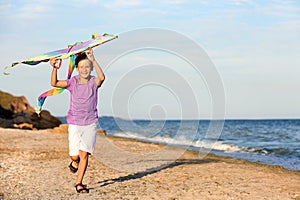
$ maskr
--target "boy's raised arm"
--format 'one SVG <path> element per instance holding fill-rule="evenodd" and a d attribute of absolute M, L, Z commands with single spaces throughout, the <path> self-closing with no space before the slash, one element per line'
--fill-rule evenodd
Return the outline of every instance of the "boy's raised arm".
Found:
<path fill-rule="evenodd" d="M 96 84 L 99 88 L 101 86 L 105 79 L 105 76 L 101 68 L 97 62 L 94 57 L 92 48 L 91 47 L 87 53 L 87 56 L 88 58 L 91 62 L 93 66 L 93 67 L 96 71 L 97 75 L 96 80 Z"/>
<path fill-rule="evenodd" d="M 99 88 L 101 86 L 105 79 L 105 76 L 101 68 L 97 62 L 95 61 L 91 63 L 93 64 L 93 66 L 95 69 L 98 77 L 96 79 L 96 84 Z"/>
<path fill-rule="evenodd" d="M 57 71 L 59 67 L 57 66 L 59 65 L 57 60 L 55 59 L 50 59 L 50 65 L 53 67 L 51 77 L 51 86 L 56 87 L 63 88 L 67 87 L 67 81 L 65 80 L 57 80 Z"/>

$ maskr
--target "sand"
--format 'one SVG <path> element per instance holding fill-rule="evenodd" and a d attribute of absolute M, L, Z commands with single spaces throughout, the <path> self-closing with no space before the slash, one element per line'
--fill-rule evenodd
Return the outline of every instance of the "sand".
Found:
<path fill-rule="evenodd" d="M 76 175 L 71 173 L 68 167 L 69 162 L 67 134 L 60 134 L 60 131 L 48 130 L 36 131 L 9 129 L 0 129 L 0 199 L 136 199 L 165 199 L 169 200 L 182 199 L 294 199 L 300 199 L 300 171 L 293 171 L 278 167 L 249 162 L 231 158 L 202 154 L 192 151 L 186 151 L 182 149 L 140 142 L 128 139 L 108 137 L 98 133 L 96 153 L 90 157 L 88 169 L 84 181 L 90 189 L 90 194 L 77 194 L 74 187 Z"/>

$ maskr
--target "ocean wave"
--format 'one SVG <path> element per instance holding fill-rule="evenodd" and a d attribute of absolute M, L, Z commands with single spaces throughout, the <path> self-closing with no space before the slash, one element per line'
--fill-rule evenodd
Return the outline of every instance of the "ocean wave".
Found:
<path fill-rule="evenodd" d="M 184 136 L 179 136 L 175 138 L 160 136 L 149 137 L 141 135 L 136 133 L 128 132 L 116 132 L 109 135 L 120 137 L 133 139 L 145 142 L 161 144 L 176 146 L 183 148 L 191 149 L 199 151 L 221 151 L 225 153 L 237 153 L 242 152 L 246 153 L 259 154 L 263 155 L 272 154 L 287 155 L 292 153 L 287 149 L 277 148 L 273 149 L 267 148 L 258 148 L 238 146 L 234 144 L 229 144 L 216 140 L 215 141 L 211 140 L 202 140 L 192 141 L 188 139 Z"/>
<path fill-rule="evenodd" d="M 259 149 L 243 147 L 240 147 L 236 145 L 232 144 L 226 144 L 219 141 L 205 140 L 192 141 L 187 139 L 183 136 L 182 136 L 175 138 L 166 137 L 158 136 L 152 137 L 150 138 L 139 134 L 128 132 L 116 132 L 112 134 L 109 135 L 113 136 L 127 138 L 138 140 L 140 141 L 153 143 L 170 145 L 193 149 L 201 151 L 201 150 L 208 151 L 206 150 L 211 150 L 227 152 L 242 152 L 257 153 L 266 154 L 270 152 L 270 151 L 263 149 Z"/>

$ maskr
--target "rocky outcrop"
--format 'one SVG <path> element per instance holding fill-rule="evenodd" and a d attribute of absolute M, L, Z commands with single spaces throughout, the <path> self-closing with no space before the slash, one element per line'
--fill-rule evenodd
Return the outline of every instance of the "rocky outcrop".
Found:
<path fill-rule="evenodd" d="M 51 115 L 49 111 L 44 110 L 38 115 L 35 111 L 33 107 L 31 107 L 28 101 L 24 96 L 18 97 L 12 95 L 8 93 L 0 91 L 0 127 L 7 128 L 35 129 L 44 129 L 58 127 L 61 123 L 61 121 L 55 117 Z"/>

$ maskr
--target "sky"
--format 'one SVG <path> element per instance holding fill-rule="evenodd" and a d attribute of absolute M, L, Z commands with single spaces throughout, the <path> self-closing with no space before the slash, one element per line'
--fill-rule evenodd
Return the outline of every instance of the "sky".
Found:
<path fill-rule="evenodd" d="M 94 49 L 94 53 L 106 76 L 105 82 L 99 90 L 98 108 L 100 116 L 111 116 L 140 119 L 207 119 L 211 118 L 246 119 L 300 118 L 300 77 L 300 0 L 227 0 L 223 1 L 211 0 L 187 0 L 159 1 L 123 0 L 108 1 L 100 0 L 70 1 L 48 0 L 41 1 L 33 0 L 1 0 L 0 5 L 0 50 L 1 56 L 0 63 L 1 69 L 16 61 L 20 61 L 43 53 L 62 48 L 75 42 L 88 40 L 93 33 L 115 33 L 119 38 Z M 19 65 L 9 70 L 10 76 L 0 75 L 0 90 L 19 96 L 24 95 L 34 108 L 38 95 L 51 88 L 50 83 L 51 67 L 47 62 L 34 67 Z M 69 94 L 66 90 L 63 94 L 47 98 L 44 108 L 56 116 L 65 116 L 69 107 Z M 64 60 L 63 66 L 59 72 L 59 79 L 65 79 L 68 60 Z"/>

